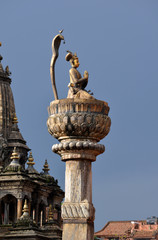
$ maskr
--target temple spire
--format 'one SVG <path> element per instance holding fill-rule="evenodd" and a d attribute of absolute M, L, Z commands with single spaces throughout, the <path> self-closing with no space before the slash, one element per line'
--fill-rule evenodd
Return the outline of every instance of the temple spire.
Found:
<path fill-rule="evenodd" d="M 14 113 L 13 116 L 12 122 L 13 124 L 18 123 L 18 119 L 16 115 L 16 113 Z"/>
<path fill-rule="evenodd" d="M 46 158 L 45 163 L 42 170 L 43 170 L 44 174 L 43 172 L 44 175 L 49 175 L 49 169 L 50 171 L 49 166 Z"/>
<path fill-rule="evenodd" d="M 16 148 L 15 146 L 14 149 L 12 153 L 10 158 L 11 160 L 10 164 L 5 168 L 5 171 L 8 172 L 17 172 L 22 170 L 22 167 L 19 162 L 19 158 L 20 158 Z"/>
<path fill-rule="evenodd" d="M 29 218 L 29 210 L 27 202 L 27 199 L 25 199 L 23 210 L 23 213 L 21 217 L 19 218 L 21 219 L 25 219 Z"/>
<path fill-rule="evenodd" d="M 14 99 L 10 84 L 11 84 L 11 78 L 9 77 L 11 73 L 8 66 L 5 67 L 5 71 L 4 69 L 1 62 L 3 58 L 0 54 L 0 131 L 1 141 L 6 142 L 7 147 L 4 149 L 2 149 L 2 153 L 3 153 L 5 149 L 5 156 L 4 154 L 0 154 L 0 165 L 4 168 L 6 168 L 10 163 L 10 152 L 12 152 L 15 146 L 16 147 L 17 147 L 19 154 L 20 152 L 20 157 L 19 161 L 20 165 L 24 168 L 25 167 L 25 163 L 27 160 L 27 153 L 29 149 L 26 144 L 26 142 L 23 138 L 21 133 L 18 127 L 18 120 L 16 114 L 15 108 Z M 0 41 L 0 46 L 2 45 Z"/>
<path fill-rule="evenodd" d="M 33 152 L 30 152 L 27 163 L 28 167 L 27 169 L 28 173 L 32 175 L 32 174 L 35 175 L 33 174 L 38 175 L 39 175 L 38 171 L 34 168 L 34 163 L 35 165 L 34 159 L 32 153 Z"/>
<path fill-rule="evenodd" d="M 11 80 L 9 77 L 9 75 L 5 72 L 1 62 L 3 59 L 3 58 L 0 54 L 0 134 L 6 139 L 7 139 L 10 133 L 12 125 L 12 120 L 13 116 L 15 113 L 15 109 L 14 100 L 11 88 L 10 86 Z M 2 45 L 0 42 L 0 46 Z"/>
<path fill-rule="evenodd" d="M 34 159 L 32 155 L 32 152 L 30 152 L 28 160 L 27 165 L 31 167 L 35 164 Z"/>

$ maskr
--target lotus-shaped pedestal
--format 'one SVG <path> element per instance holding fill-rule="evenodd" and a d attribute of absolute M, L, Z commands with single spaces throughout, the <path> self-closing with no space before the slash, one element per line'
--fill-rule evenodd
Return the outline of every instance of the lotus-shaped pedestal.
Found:
<path fill-rule="evenodd" d="M 105 149 L 103 145 L 97 143 L 102 139 L 109 133 L 111 122 L 110 118 L 108 116 L 109 108 L 107 103 L 103 101 L 96 100 L 76 99 L 63 99 L 59 100 L 56 100 L 50 103 L 50 107 L 48 108 L 49 116 L 47 123 L 49 133 L 59 140 L 62 143 L 58 144 L 55 144 L 52 149 L 54 152 L 60 154 L 62 158 L 62 160 L 75 159 L 79 157 L 78 154 L 80 154 L 80 158 L 88 159 L 92 161 L 95 161 L 97 155 L 103 153 Z"/>

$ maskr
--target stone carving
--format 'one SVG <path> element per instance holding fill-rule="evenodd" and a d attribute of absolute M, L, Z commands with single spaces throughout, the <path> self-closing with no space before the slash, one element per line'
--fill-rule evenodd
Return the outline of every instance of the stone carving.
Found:
<path fill-rule="evenodd" d="M 77 203 L 68 203 L 64 202 L 62 206 L 62 217 L 63 219 L 82 218 L 90 219 L 94 220 L 95 213 L 95 209 L 92 204 L 90 204 L 85 202 Z"/>
<path fill-rule="evenodd" d="M 68 141 L 62 142 L 58 144 L 53 145 L 52 150 L 54 152 L 59 154 L 62 158 L 62 160 L 69 159 L 79 159 L 77 158 L 84 159 L 88 159 L 92 161 L 94 161 L 96 160 L 96 156 L 104 152 L 105 150 L 105 146 L 101 144 L 97 144 L 96 142 L 88 141 L 80 141 L 70 140 L 72 141 Z"/>
<path fill-rule="evenodd" d="M 52 149 L 55 153 L 59 152 L 63 150 L 65 151 L 66 150 L 88 150 L 92 151 L 96 152 L 94 151 L 100 152 L 96 155 L 103 153 L 105 149 L 105 146 L 101 144 L 98 144 L 94 142 L 88 141 L 68 141 L 70 142 L 65 142 L 58 144 L 53 145 Z"/>
<path fill-rule="evenodd" d="M 60 139 L 64 138 L 64 136 L 79 136 L 96 139 L 98 142 L 108 134 L 110 129 L 111 121 L 107 114 L 108 114 L 109 108 L 106 103 L 101 101 L 95 100 L 88 102 L 81 101 L 77 103 L 73 101 L 69 101 L 69 99 L 61 99 L 63 100 L 58 100 L 58 104 L 54 101 L 53 105 L 52 102 L 49 109 L 50 116 L 48 119 L 47 124 L 49 133 L 55 137 L 55 138 Z"/>
<path fill-rule="evenodd" d="M 18 191 L 17 191 L 14 189 L 8 189 L 4 190 L 3 188 L 3 193 L 1 190 L 0 193 L 0 199 L 1 199 L 8 195 L 9 194 L 13 195 L 14 197 L 18 199 L 19 198 L 21 198 L 21 195 L 19 195 Z M 9 188 L 9 183 L 8 186 Z"/>
<path fill-rule="evenodd" d="M 107 116 L 98 115 L 92 114 L 90 119 L 87 113 L 81 115 L 79 114 L 71 114 L 71 113 L 66 115 L 64 114 L 56 114 L 55 116 L 51 116 L 48 121 L 48 130 L 52 136 L 53 135 L 56 138 L 60 138 L 66 135 L 69 136 L 80 136 L 91 137 L 97 139 L 98 141 L 103 138 L 109 133 L 110 127 L 111 122 L 109 117 Z M 75 117 L 76 118 L 76 122 L 74 122 Z"/>

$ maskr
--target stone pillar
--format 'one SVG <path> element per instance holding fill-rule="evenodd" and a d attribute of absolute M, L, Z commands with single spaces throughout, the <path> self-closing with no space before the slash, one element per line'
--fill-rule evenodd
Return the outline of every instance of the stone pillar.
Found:
<path fill-rule="evenodd" d="M 63 231 L 63 240 L 70 239 L 81 239 L 86 240 L 93 239 L 94 229 L 93 223 L 95 215 L 95 210 L 92 203 L 92 178 L 91 165 L 91 161 L 87 160 L 80 159 L 72 161 L 66 161 L 65 184 L 65 201 L 62 206 L 62 216 L 64 220 Z"/>
<path fill-rule="evenodd" d="M 17 200 L 17 219 L 19 219 L 21 217 L 22 213 L 22 206 L 23 208 L 22 204 L 23 200 L 24 199 L 20 198 L 18 199 Z"/>
<path fill-rule="evenodd" d="M 92 162 L 96 160 L 96 156 L 104 152 L 105 147 L 97 143 L 107 135 L 110 129 L 111 122 L 108 116 L 109 108 L 107 103 L 98 100 L 76 99 L 60 99 L 62 100 L 57 100 L 50 103 L 49 112 L 49 117 L 47 123 L 49 133 L 59 140 L 61 142 L 53 146 L 52 150 L 60 155 L 62 160 L 66 162 L 65 181 L 65 201 L 62 206 L 63 230 L 63 240 L 94 240 L 94 226 L 95 210 L 92 203 L 92 175 L 91 166 Z"/>

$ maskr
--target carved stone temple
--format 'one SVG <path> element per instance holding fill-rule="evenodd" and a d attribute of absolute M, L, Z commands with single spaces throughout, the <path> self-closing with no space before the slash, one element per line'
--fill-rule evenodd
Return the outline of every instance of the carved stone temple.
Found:
<path fill-rule="evenodd" d="M 8 66 L 4 71 L 2 64 L 1 65 L 2 56 L 0 56 L 0 240 L 13 240 L 17 239 L 24 240 L 28 239 L 33 240 L 49 240 L 53 239 L 57 240 L 61 239 L 62 230 L 61 227 L 61 203 L 65 194 L 60 188 L 57 181 L 53 177 L 49 175 L 49 166 L 46 160 L 42 171 L 40 174 L 34 167 L 35 163 L 31 152 L 28 154 L 30 150 L 27 145 L 18 127 L 18 122 L 16 114 L 13 96 L 11 88 L 11 83 L 10 72 Z"/>
<path fill-rule="evenodd" d="M 63 232 L 62 240 L 94 240 L 94 227 L 95 209 L 92 202 L 92 162 L 96 161 L 97 155 L 103 153 L 105 149 L 104 145 L 97 143 L 109 133 L 111 122 L 110 118 L 108 117 L 109 107 L 106 102 L 95 99 L 90 93 L 90 91 L 86 91 L 85 88 L 88 82 L 88 72 L 85 70 L 83 78 L 78 71 L 79 61 L 77 55 L 69 51 L 68 52 L 65 59 L 70 62 L 72 68 L 70 70 L 70 79 L 68 97 L 64 99 L 58 99 L 58 96 L 55 84 L 55 70 L 54 66 L 58 55 L 58 49 L 60 45 L 60 41 L 64 39 L 60 32 L 53 40 L 52 44 L 53 54 L 51 62 L 50 69 L 52 84 L 55 100 L 51 102 L 48 108 L 49 117 L 47 123 L 49 133 L 61 143 L 53 145 L 52 150 L 61 156 L 61 160 L 65 162 L 66 166 L 65 175 L 65 200 L 62 206 Z"/>

